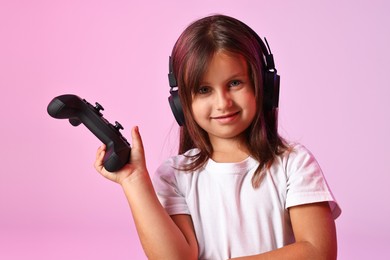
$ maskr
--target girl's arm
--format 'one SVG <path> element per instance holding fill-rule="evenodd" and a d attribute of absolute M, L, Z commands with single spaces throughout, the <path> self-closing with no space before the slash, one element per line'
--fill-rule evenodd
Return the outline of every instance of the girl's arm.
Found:
<path fill-rule="evenodd" d="M 130 207 L 140 240 L 148 259 L 197 259 L 198 255 L 198 249 L 195 235 L 190 217 L 185 215 L 169 216 L 161 205 L 157 197 L 146 167 L 144 152 L 142 141 L 137 127 L 132 128 L 132 140 L 131 163 L 123 167 L 120 171 L 113 173 L 106 171 L 103 166 L 103 160 L 105 149 L 104 145 L 98 149 L 95 165 L 96 170 L 108 179 L 118 183 L 122 186 Z"/>
<path fill-rule="evenodd" d="M 337 259 L 337 245 L 335 224 L 327 201 L 322 203 L 316 203 L 292 207 L 289 210 L 291 221 L 296 242 L 292 244 L 279 249 L 258 255 L 235 258 L 234 259 L 251 260 L 260 259 L 281 259 L 286 260 L 293 259 L 297 259 L 301 260 L 306 259 L 330 260 Z"/>

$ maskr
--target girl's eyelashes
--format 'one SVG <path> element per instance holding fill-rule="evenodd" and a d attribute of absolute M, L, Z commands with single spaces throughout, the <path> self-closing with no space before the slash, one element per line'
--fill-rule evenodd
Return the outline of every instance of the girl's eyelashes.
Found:
<path fill-rule="evenodd" d="M 231 82 L 230 80 L 229 86 L 234 87 L 238 86 L 243 82 L 239 80 L 232 80 Z"/>
<path fill-rule="evenodd" d="M 212 90 L 213 89 L 209 86 L 201 86 L 196 89 L 194 94 L 196 95 L 199 94 L 203 95 L 205 94 L 209 94 Z M 241 80 L 232 80 L 228 82 L 227 85 L 228 88 L 234 87 L 238 87 L 242 85 L 243 83 L 243 81 Z"/>
<path fill-rule="evenodd" d="M 200 86 L 197 90 L 195 94 L 206 94 L 210 92 L 210 87 L 206 86 Z"/>

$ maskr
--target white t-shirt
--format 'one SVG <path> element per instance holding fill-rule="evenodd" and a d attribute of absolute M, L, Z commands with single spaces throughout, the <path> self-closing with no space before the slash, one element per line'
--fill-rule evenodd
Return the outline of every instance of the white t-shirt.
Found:
<path fill-rule="evenodd" d="M 319 166 L 312 154 L 303 145 L 295 145 L 293 150 L 277 157 L 272 166 L 267 171 L 258 188 L 253 188 L 251 180 L 255 170 L 259 164 L 256 160 L 250 157 L 239 163 L 218 163 L 210 159 L 201 169 L 191 172 L 183 172 L 176 169 L 189 161 L 188 157 L 181 155 L 170 158 L 158 168 L 153 178 L 154 186 L 160 201 L 163 206 L 170 215 L 181 214 L 191 214 L 199 247 L 199 259 L 209 259 L 215 260 L 257 254 L 282 247 L 295 241 L 288 212 L 288 207 L 316 202 L 328 201 L 335 219 L 340 215 L 341 211 L 330 190 Z M 189 155 L 196 154 L 198 150 L 194 149 L 185 153 Z"/>

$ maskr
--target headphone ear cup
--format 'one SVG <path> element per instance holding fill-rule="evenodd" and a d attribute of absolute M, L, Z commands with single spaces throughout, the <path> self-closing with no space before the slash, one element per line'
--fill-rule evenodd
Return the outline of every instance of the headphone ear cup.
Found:
<path fill-rule="evenodd" d="M 266 71 L 264 74 L 263 98 L 263 107 L 265 111 L 269 111 L 275 108 L 278 108 L 279 98 L 280 77 L 276 72 Z"/>
<path fill-rule="evenodd" d="M 177 122 L 180 126 L 183 126 L 185 121 L 184 119 L 184 115 L 182 107 L 178 93 L 178 91 L 170 91 L 171 95 L 168 98 L 169 103 L 172 111 Z"/>

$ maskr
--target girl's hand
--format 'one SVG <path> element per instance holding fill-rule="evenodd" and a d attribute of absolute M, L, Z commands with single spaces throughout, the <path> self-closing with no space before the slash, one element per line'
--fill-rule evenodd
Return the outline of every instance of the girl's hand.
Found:
<path fill-rule="evenodd" d="M 103 176 L 108 179 L 122 185 L 126 181 L 130 181 L 143 175 L 147 173 L 144 151 L 142 140 L 137 126 L 132 129 L 131 133 L 132 139 L 132 147 L 130 155 L 130 163 L 125 165 L 123 168 L 116 172 L 110 172 L 105 169 L 103 165 L 103 160 L 105 153 L 106 146 L 104 144 L 97 150 L 95 163 L 94 164 L 95 169 Z"/>

